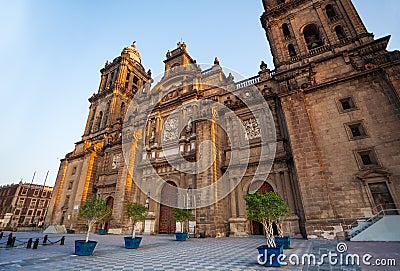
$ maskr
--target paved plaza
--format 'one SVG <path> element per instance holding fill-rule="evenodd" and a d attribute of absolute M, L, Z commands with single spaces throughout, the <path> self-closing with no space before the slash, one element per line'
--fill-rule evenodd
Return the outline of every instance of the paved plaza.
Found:
<path fill-rule="evenodd" d="M 65 245 L 54 244 L 44 246 L 40 244 L 37 250 L 25 249 L 27 238 L 39 238 L 42 244 L 44 234 L 36 232 L 19 232 L 13 233 L 16 238 L 15 248 L 5 248 L 8 232 L 5 232 L 4 236 L 0 241 L 0 270 L 149 270 L 238 270 L 311 270 L 399 270 L 399 267 L 386 267 L 347 265 L 349 266 L 329 265 L 325 258 L 324 264 L 319 266 L 311 265 L 302 265 L 294 266 L 290 264 L 280 268 L 267 268 L 258 264 L 257 259 L 258 254 L 256 247 L 265 243 L 265 239 L 261 236 L 255 236 L 244 238 L 212 238 L 198 239 L 192 238 L 185 242 L 175 241 L 173 235 L 144 236 L 139 249 L 129 250 L 124 248 L 123 235 L 111 235 L 101 236 L 93 233 L 89 239 L 99 241 L 98 245 L 93 256 L 74 256 L 74 240 L 85 238 L 83 234 L 65 235 Z M 396 263 L 400 263 L 400 242 L 385 243 L 381 242 L 361 243 L 346 242 L 348 253 L 371 254 L 374 258 L 396 259 Z M 288 257 L 295 254 L 301 256 L 308 253 L 316 254 L 318 262 L 322 255 L 330 251 L 336 253 L 337 241 L 292 239 L 291 249 L 285 249 L 284 252 Z M 49 235 L 49 241 L 54 242 L 59 240 L 63 235 Z"/>

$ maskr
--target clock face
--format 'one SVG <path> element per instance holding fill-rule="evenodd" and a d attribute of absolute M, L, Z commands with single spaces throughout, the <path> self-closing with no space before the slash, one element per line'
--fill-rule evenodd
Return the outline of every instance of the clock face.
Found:
<path fill-rule="evenodd" d="M 178 119 L 174 118 L 169 118 L 165 123 L 163 133 L 163 139 L 164 141 L 168 141 L 173 140 L 178 138 Z"/>

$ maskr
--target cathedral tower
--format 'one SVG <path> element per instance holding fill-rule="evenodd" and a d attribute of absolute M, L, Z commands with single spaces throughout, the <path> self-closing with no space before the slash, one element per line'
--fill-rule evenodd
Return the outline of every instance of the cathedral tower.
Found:
<path fill-rule="evenodd" d="M 386 209 L 399 208 L 400 170 L 392 156 L 400 152 L 400 120 L 399 81 L 398 77 L 400 56 L 398 51 L 388 52 L 386 48 L 391 36 L 375 39 L 367 30 L 350 0 L 263 0 L 264 12 L 261 17 L 262 26 L 265 30 L 274 60 L 275 70 L 271 72 L 272 76 L 260 81 L 259 85 L 272 85 L 271 80 L 277 84 L 272 88 L 278 96 L 287 132 L 304 213 L 304 225 L 307 237 L 344 238 L 348 226 L 360 217 L 369 217 L 381 210 L 382 206 Z"/>
<path fill-rule="evenodd" d="M 263 0 L 265 11 L 261 17 L 262 25 L 266 32 L 267 37 L 270 43 L 271 50 L 276 68 L 281 69 L 289 69 L 300 65 L 305 62 L 312 61 L 326 57 L 336 53 L 350 50 L 355 47 L 373 41 L 373 35 L 368 33 L 355 8 L 350 0 L 330 1 L 315 1 Z"/>
<path fill-rule="evenodd" d="M 141 62 L 140 54 L 134 42 L 131 46 L 125 47 L 120 55 L 111 62 L 107 61 L 101 71 L 101 79 L 98 91 L 91 96 L 89 113 L 82 140 L 76 143 L 74 151 L 68 154 L 61 162 L 55 186 L 57 193 L 52 199 L 47 220 L 58 224 L 73 225 L 79 229 L 77 218 L 79 206 L 90 196 L 95 195 L 106 199 L 108 205 L 114 209 L 113 216 L 118 223 L 123 223 L 123 203 L 125 199 L 125 186 L 126 172 L 124 172 L 124 162 L 121 145 L 122 126 L 127 108 L 134 95 L 144 87 L 151 79 L 151 71 L 146 72 Z M 111 225 L 112 228 L 120 225 Z M 111 227 L 108 223 L 107 228 Z"/>

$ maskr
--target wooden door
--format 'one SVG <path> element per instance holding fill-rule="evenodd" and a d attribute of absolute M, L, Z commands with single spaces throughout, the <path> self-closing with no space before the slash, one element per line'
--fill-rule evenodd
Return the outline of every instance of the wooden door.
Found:
<path fill-rule="evenodd" d="M 172 211 L 173 207 L 170 206 L 176 206 L 177 202 L 177 189 L 175 183 L 168 181 L 164 186 L 161 193 L 161 202 L 160 206 L 159 229 L 159 233 L 164 233 L 168 234 L 175 233 L 176 227 L 175 222 L 172 222 L 173 215 Z"/>
<path fill-rule="evenodd" d="M 377 211 L 379 212 L 385 210 L 389 210 L 385 213 L 392 215 L 396 215 L 397 213 L 398 212 L 392 209 L 396 209 L 394 202 L 387 185 L 386 182 L 380 182 L 378 183 L 370 183 L 369 186 L 374 202 Z"/>

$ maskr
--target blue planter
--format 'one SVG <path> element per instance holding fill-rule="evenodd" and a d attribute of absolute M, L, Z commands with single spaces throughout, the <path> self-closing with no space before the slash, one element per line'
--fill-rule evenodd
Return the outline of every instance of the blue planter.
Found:
<path fill-rule="evenodd" d="M 277 237 L 275 238 L 275 242 L 277 246 L 283 246 L 284 249 L 289 249 L 290 247 L 290 238 L 289 236 L 285 236 L 283 237 Z"/>
<path fill-rule="evenodd" d="M 133 240 L 131 236 L 128 237 L 124 237 L 125 244 L 125 248 L 130 249 L 137 249 L 139 246 L 142 239 L 142 237 L 135 237 Z"/>
<path fill-rule="evenodd" d="M 283 247 L 281 246 L 273 248 L 274 247 L 268 247 L 267 245 L 263 245 L 258 247 L 257 248 L 260 256 L 260 262 L 265 262 L 264 266 L 269 267 L 279 267 L 281 266 L 278 260 L 278 256 L 282 254 L 283 254 Z"/>
<path fill-rule="evenodd" d="M 98 234 L 101 235 L 106 235 L 106 230 L 104 229 L 98 229 Z"/>
<path fill-rule="evenodd" d="M 75 254 L 79 256 L 88 256 L 92 255 L 97 244 L 97 242 L 95 241 L 91 241 L 85 242 L 85 240 L 76 240 L 75 243 Z"/>
<path fill-rule="evenodd" d="M 176 237 L 176 240 L 179 241 L 186 241 L 188 234 L 189 233 L 175 233 Z"/>

